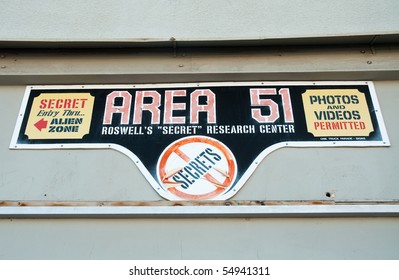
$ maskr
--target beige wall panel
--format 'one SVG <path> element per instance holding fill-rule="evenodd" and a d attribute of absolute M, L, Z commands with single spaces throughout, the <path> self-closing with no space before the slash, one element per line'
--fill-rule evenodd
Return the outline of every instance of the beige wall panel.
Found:
<path fill-rule="evenodd" d="M 395 218 L 363 218 L 293 219 L 289 218 L 281 219 L 267 218 L 263 219 L 42 219 L 34 220 L 6 219 L 0 220 L 0 259 L 399 259 L 399 254 L 399 220 Z"/>
<path fill-rule="evenodd" d="M 0 41 L 29 42 L 96 42 L 150 42 L 169 41 L 172 36 L 178 41 L 254 40 L 261 40 L 289 38 L 330 37 L 342 36 L 392 34 L 397 33 L 399 28 L 399 20 L 397 16 L 399 9 L 399 2 L 395 0 L 357 0 L 347 1 L 343 0 L 329 1 L 309 0 L 296 4 L 286 0 L 250 0 L 242 1 L 212 0 L 191 1 L 181 0 L 176 1 L 156 0 L 145 1 L 115 0 L 111 3 L 105 0 L 72 0 L 68 1 L 54 0 L 7 0 L 1 2 L 0 17 L 3 23 L 0 32 Z"/>

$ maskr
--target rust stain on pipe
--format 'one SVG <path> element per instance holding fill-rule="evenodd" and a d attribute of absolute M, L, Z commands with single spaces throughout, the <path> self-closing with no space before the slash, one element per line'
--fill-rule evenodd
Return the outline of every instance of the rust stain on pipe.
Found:
<path fill-rule="evenodd" d="M 180 202 L 172 201 L 9 201 L 5 200 L 0 202 L 0 207 L 44 207 L 57 207 L 64 206 L 62 207 L 96 206 L 100 207 L 105 206 L 112 206 L 116 207 L 125 206 L 140 206 L 144 207 L 149 206 L 182 206 L 180 207 L 189 206 L 222 206 L 226 207 L 233 206 L 269 206 L 296 205 L 294 206 L 303 205 L 341 205 L 384 204 L 399 204 L 399 201 L 342 201 L 320 200 L 302 200 L 298 201 L 294 200 L 285 201 L 265 200 L 238 200 L 216 201 L 178 201 Z"/>

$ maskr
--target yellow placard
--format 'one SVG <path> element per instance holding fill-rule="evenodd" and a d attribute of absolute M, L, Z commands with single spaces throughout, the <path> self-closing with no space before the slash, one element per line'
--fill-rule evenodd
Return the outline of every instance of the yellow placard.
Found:
<path fill-rule="evenodd" d="M 25 132 L 29 139 L 82 139 L 84 135 L 89 134 L 94 102 L 94 97 L 89 94 L 91 93 L 43 93 L 34 98 L 30 112 Z"/>
<path fill-rule="evenodd" d="M 313 134 L 316 137 L 363 136 L 367 136 L 374 131 L 366 99 L 364 94 L 356 89 L 318 89 L 316 90 L 308 90 L 302 94 L 307 127 L 308 132 Z"/>

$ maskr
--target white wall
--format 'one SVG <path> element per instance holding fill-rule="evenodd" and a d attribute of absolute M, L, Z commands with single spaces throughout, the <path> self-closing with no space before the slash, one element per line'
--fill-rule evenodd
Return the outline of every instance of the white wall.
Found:
<path fill-rule="evenodd" d="M 304 1 L 258 0 L 235 1 L 215 0 L 188 1 L 182 0 L 154 0 L 146 1 L 116 0 L 111 2 L 107 0 L 68 1 L 56 0 L 7 0 L 1 2 L 0 16 L 2 23 L 0 30 L 0 41 L 63 42 L 79 41 L 86 42 L 152 42 L 167 41 L 172 37 L 179 41 L 253 40 L 347 36 L 397 34 L 399 27 L 399 20 L 397 16 L 399 9 L 399 2 L 395 0 L 354 0 L 348 1 L 342 0 L 330 1 L 308 0 Z"/>
<path fill-rule="evenodd" d="M 12 219 L 0 220 L 1 237 L 0 242 L 0 259 L 312 259 L 399 259 L 399 244 L 398 239 L 399 223 L 397 218 L 334 218 L 324 219 L 314 218 L 308 219 L 285 219 L 32 219 L 28 220 Z"/>
<path fill-rule="evenodd" d="M 161 199 L 150 186 L 135 166 L 126 156 L 112 150 L 8 150 L 9 145 L 25 87 L 30 84 L 98 84 L 210 81 L 373 80 L 392 146 L 376 148 L 290 148 L 278 150 L 267 156 L 233 200 L 333 200 L 325 195 L 327 191 L 334 192 L 336 201 L 398 201 L 399 163 L 397 112 L 399 81 L 399 51 L 397 45 L 377 45 L 373 43 L 397 42 L 399 31 L 399 2 L 395 0 L 367 1 L 183 1 L 14 1 L 1 2 L 0 46 L 17 48 L 0 50 L 0 201 L 38 200 L 42 202 L 57 201 L 152 201 Z M 399 259 L 399 219 L 394 217 L 298 218 L 165 218 L 45 219 L 0 219 L 0 259 L 287 259 Z M 325 37 L 332 37 L 331 43 L 361 43 L 361 46 L 277 46 L 273 48 L 252 48 L 245 45 L 263 45 L 263 40 L 292 44 L 300 42 L 294 38 L 314 38 L 306 43 L 321 43 Z M 241 48 L 203 48 L 221 39 Z M 77 49 L 19 49 L 25 47 L 68 47 L 65 41 L 75 47 L 94 47 L 85 50 Z M 93 49 L 97 47 L 117 46 L 134 41 L 135 49 Z M 181 41 L 196 42 L 202 47 L 188 49 Z M 146 49 L 148 41 L 152 47 L 161 42 L 162 49 Z M 167 41 L 172 37 L 178 39 L 177 47 Z"/>

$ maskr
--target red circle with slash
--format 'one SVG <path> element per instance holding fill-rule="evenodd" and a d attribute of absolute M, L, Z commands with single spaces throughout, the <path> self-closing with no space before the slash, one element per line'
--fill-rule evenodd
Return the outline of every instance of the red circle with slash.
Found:
<path fill-rule="evenodd" d="M 237 172 L 237 164 L 233 153 L 221 142 L 213 138 L 202 136 L 192 136 L 177 140 L 168 146 L 163 152 L 158 162 L 157 169 L 158 180 L 164 190 L 173 194 L 181 199 L 190 200 L 194 200 L 217 199 L 218 196 L 230 190 L 234 183 Z"/>

